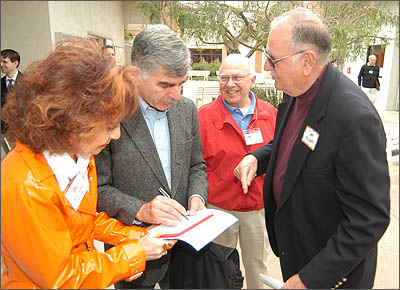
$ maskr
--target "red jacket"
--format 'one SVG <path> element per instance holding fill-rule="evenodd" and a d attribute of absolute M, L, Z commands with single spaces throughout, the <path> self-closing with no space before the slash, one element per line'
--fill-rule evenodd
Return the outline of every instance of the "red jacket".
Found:
<path fill-rule="evenodd" d="M 228 210 L 243 211 L 261 210 L 264 206 L 262 192 L 264 175 L 254 179 L 247 194 L 243 193 L 241 183 L 233 174 L 234 169 L 245 155 L 266 144 L 272 139 L 274 134 L 277 111 L 271 104 L 256 98 L 256 106 L 255 111 L 249 124 L 253 128 L 260 128 L 263 139 L 263 143 L 247 146 L 245 140 L 244 134 L 231 115 L 226 109 L 223 104 L 221 95 L 218 99 L 199 108 L 199 117 L 201 137 L 203 145 L 203 156 L 206 162 L 209 186 L 207 202 L 214 205 Z"/>

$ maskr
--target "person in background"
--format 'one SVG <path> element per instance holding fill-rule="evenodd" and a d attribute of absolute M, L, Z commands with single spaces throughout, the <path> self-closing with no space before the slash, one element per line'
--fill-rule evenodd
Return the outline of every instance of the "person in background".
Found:
<path fill-rule="evenodd" d="M 1 51 L 1 71 L 5 74 L 1 79 L 1 107 L 3 107 L 5 103 L 5 94 L 9 91 L 13 90 L 17 80 L 24 74 L 18 70 L 20 63 L 20 54 L 16 51 L 12 49 L 5 49 Z"/>
<path fill-rule="evenodd" d="M 235 249 L 239 240 L 246 277 L 248 289 L 260 289 L 265 287 L 259 277 L 259 273 L 266 274 L 268 269 L 267 262 L 269 247 L 268 238 L 265 228 L 264 208 L 262 194 L 263 176 L 253 182 L 247 193 L 243 193 L 240 181 L 236 179 L 233 173 L 234 168 L 245 155 L 266 144 L 272 139 L 275 128 L 277 110 L 270 104 L 257 98 L 255 94 L 250 90 L 254 85 L 256 77 L 249 59 L 241 54 L 231 54 L 226 57 L 221 64 L 219 77 L 220 89 L 220 95 L 218 99 L 201 107 L 199 111 L 199 118 L 203 149 L 203 156 L 206 162 L 209 187 L 207 207 L 225 211 L 237 217 L 240 220 L 213 241 Z"/>
<path fill-rule="evenodd" d="M 181 96 L 182 85 L 187 79 L 191 64 L 190 52 L 183 41 L 166 25 L 148 25 L 136 36 L 133 43 L 131 56 L 132 64 L 140 69 L 138 85 L 139 101 L 139 112 L 133 117 L 121 123 L 121 139 L 112 141 L 105 150 L 95 157 L 99 176 L 99 194 L 98 211 L 104 211 L 127 225 L 138 224 L 144 227 L 155 224 L 177 225 L 183 219 L 182 214 L 188 210 L 191 215 L 205 207 L 208 187 L 205 162 L 202 155 L 202 146 L 199 128 L 197 109 L 194 103 L 189 99 Z M 160 259 L 149 263 L 143 276 L 129 284 L 123 281 L 116 284 L 115 288 L 154 288 L 157 282 L 161 288 L 168 288 L 169 280 L 168 269 L 171 255 L 169 254 Z M 161 195 L 163 189 L 171 198 Z"/>
<path fill-rule="evenodd" d="M 386 138 L 382 122 L 373 105 L 357 86 L 329 63 L 331 40 L 327 27 L 317 15 L 304 8 L 297 8 L 278 16 L 271 23 L 264 69 L 271 72 L 276 89 L 284 91 L 283 102 L 279 105 L 274 139 L 267 145 L 263 146 L 244 157 L 234 171 L 242 183 L 245 194 L 256 177 L 266 173 L 263 190 L 267 229 L 270 243 L 275 255 L 279 257 L 285 289 L 306 288 L 354 288 L 372 289 L 376 270 L 377 256 L 377 244 L 389 224 L 390 197 L 389 192 L 390 182 L 385 148 Z"/>
<path fill-rule="evenodd" d="M 368 63 L 362 66 L 358 76 L 358 84 L 360 88 L 364 91 L 372 103 L 374 104 L 376 100 L 377 92 L 380 88 L 379 75 L 379 67 L 376 63 L 376 55 L 369 55 L 368 59 Z"/>
<path fill-rule="evenodd" d="M 18 70 L 20 63 L 20 54 L 16 51 L 12 49 L 5 49 L 1 51 L 1 71 L 5 74 L 1 79 L 1 107 L 2 109 L 6 101 L 6 95 L 8 92 L 13 90 L 17 82 L 24 74 Z M 1 133 L 4 134 L 7 127 L 3 121 L 1 124 Z"/>
<path fill-rule="evenodd" d="M 109 45 L 107 45 L 102 48 L 102 51 L 104 58 L 108 59 L 112 65 L 115 65 L 116 63 L 115 54 L 113 46 Z"/>
<path fill-rule="evenodd" d="M 29 66 L 20 86 L 16 86 L 2 112 L 2 117 L 10 125 L 5 135 L 16 142 L 16 147 L 9 152 L 1 163 L 1 220 L 2 288 L 49 288 L 105 288 L 122 279 L 132 280 L 140 276 L 145 269 L 146 260 L 155 260 L 166 254 L 166 242 L 157 236 L 162 233 L 146 233 L 146 229 L 135 226 L 126 226 L 102 212 L 96 213 L 97 197 L 97 184 L 96 169 L 93 154 L 97 154 L 113 139 L 118 139 L 120 135 L 120 122 L 136 113 L 138 101 L 135 91 L 137 71 L 120 67 L 110 67 L 102 56 L 100 48 L 89 40 L 70 40 L 60 43 L 48 57 Z M 118 245 L 105 252 L 98 252 L 94 245 L 94 239 Z"/>

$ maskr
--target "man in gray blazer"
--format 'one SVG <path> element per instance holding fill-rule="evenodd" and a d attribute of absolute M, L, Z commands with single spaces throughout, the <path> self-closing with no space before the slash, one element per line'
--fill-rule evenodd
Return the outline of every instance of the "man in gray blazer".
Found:
<path fill-rule="evenodd" d="M 190 53 L 184 42 L 171 30 L 166 25 L 149 25 L 135 37 L 131 56 L 132 64 L 139 67 L 138 86 L 140 109 L 135 116 L 121 124 L 121 138 L 114 140 L 95 158 L 98 174 L 98 211 L 103 211 L 127 225 L 137 224 L 144 226 L 151 224 L 160 224 L 175 225 L 183 218 L 181 214 L 189 210 L 190 215 L 205 207 L 208 187 L 205 162 L 202 156 L 202 146 L 199 129 L 197 109 L 194 103 L 185 97 L 181 97 L 182 85 L 187 80 L 187 74 L 191 66 L 191 58 Z M 159 259 L 147 263 L 145 272 L 140 278 L 129 283 L 122 281 L 115 284 L 115 288 L 154 288 L 157 282 L 163 288 L 168 288 L 168 269 L 170 253 Z M 161 195 L 159 190 L 165 190 L 170 198 Z"/>

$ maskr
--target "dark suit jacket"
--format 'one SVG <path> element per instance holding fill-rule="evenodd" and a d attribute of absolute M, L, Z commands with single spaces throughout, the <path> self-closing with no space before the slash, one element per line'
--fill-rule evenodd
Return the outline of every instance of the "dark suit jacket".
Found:
<path fill-rule="evenodd" d="M 253 152 L 258 160 L 258 175 L 267 172 L 263 190 L 267 229 L 271 246 L 275 254 L 279 256 L 284 280 L 297 273 L 308 288 L 331 288 L 344 280 L 340 287 L 347 288 L 372 288 L 376 269 L 377 243 L 389 224 L 389 177 L 387 159 L 385 150 L 386 140 L 384 129 L 379 115 L 364 93 L 349 79 L 329 64 L 319 91 L 315 97 L 291 152 L 278 206 L 275 202 L 272 187 L 272 181 L 277 153 L 283 130 L 295 100 L 289 96 L 279 105 L 275 135 L 275 140 Z M 306 124 L 320 133 L 314 152 L 301 141 Z"/>
<path fill-rule="evenodd" d="M 6 76 L 3 76 L 1 79 L 1 108 L 2 108 L 5 102 L 5 96 L 8 91 L 6 84 Z M 22 74 L 19 70 L 16 79 L 16 83 L 19 79 L 19 78 L 23 76 L 23 72 Z"/>
<path fill-rule="evenodd" d="M 182 97 L 179 101 L 171 106 L 167 112 L 170 135 L 171 155 L 171 182 L 172 190 L 170 191 L 157 151 L 143 116 L 140 111 L 129 120 L 122 122 L 120 139 L 111 141 L 107 148 L 95 157 L 96 165 L 98 172 L 98 211 L 105 211 L 109 216 L 114 217 L 127 225 L 131 225 L 138 211 L 143 204 L 152 200 L 158 194 L 158 188 L 162 187 L 169 192 L 172 197 L 187 208 L 189 198 L 194 194 L 200 194 L 206 202 L 208 187 L 205 162 L 202 155 L 202 145 L 200 135 L 197 108 L 191 100 Z M 138 285 L 148 286 L 159 282 L 167 272 L 170 255 L 165 255 L 160 259 L 146 263 L 146 269 L 143 276 L 132 282 Z"/>

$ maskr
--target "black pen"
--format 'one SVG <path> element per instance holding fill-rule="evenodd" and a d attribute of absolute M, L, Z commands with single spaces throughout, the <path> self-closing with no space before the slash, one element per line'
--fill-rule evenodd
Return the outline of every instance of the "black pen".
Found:
<path fill-rule="evenodd" d="M 160 187 L 159 190 L 158 188 L 159 193 L 168 198 L 172 198 L 171 197 L 164 189 Z M 189 220 L 189 218 L 185 215 L 184 214 L 179 212 L 185 219 Z"/>

